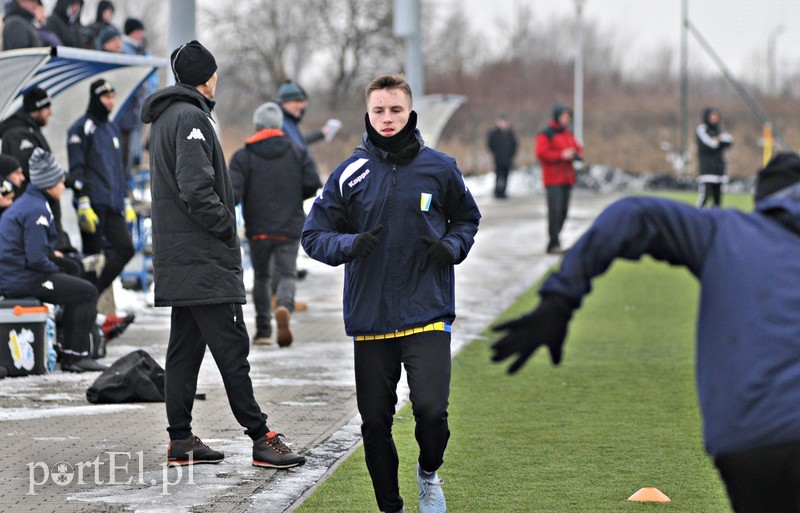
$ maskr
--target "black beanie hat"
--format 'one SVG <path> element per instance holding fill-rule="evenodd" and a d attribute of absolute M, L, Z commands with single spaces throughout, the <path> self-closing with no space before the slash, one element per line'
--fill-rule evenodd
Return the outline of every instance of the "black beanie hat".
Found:
<path fill-rule="evenodd" d="M 98 4 L 96 14 L 96 21 L 102 21 L 102 15 L 107 9 L 111 9 L 113 13 L 115 10 L 113 3 L 107 0 L 101 0 Z"/>
<path fill-rule="evenodd" d="M 127 18 L 124 24 L 124 35 L 130 35 L 133 31 L 138 30 L 144 30 L 144 24 L 139 20 L 135 18 Z"/>
<path fill-rule="evenodd" d="M 7 176 L 21 167 L 19 161 L 15 158 L 5 154 L 0 154 L 0 178 L 5 179 Z"/>
<path fill-rule="evenodd" d="M 201 44 L 198 41 L 194 40 L 179 47 L 172 52 L 170 60 L 172 69 L 176 82 L 194 86 L 206 83 L 217 70 L 217 64 L 212 54 Z"/>
<path fill-rule="evenodd" d="M 35 112 L 51 105 L 51 100 L 46 91 L 38 87 L 34 87 L 23 95 L 23 110 L 26 112 Z"/>
<path fill-rule="evenodd" d="M 114 92 L 113 86 L 106 80 L 101 78 L 101 79 L 94 81 L 90 86 L 90 97 L 88 109 L 88 112 L 95 116 L 99 119 L 104 121 L 108 119 L 109 113 L 108 109 L 103 104 L 100 99 L 103 95 Z"/>
<path fill-rule="evenodd" d="M 754 199 L 758 201 L 768 196 L 794 184 L 800 181 L 800 157 L 797 153 L 791 152 L 783 152 L 775 155 L 762 170 L 757 174 L 756 187 Z"/>

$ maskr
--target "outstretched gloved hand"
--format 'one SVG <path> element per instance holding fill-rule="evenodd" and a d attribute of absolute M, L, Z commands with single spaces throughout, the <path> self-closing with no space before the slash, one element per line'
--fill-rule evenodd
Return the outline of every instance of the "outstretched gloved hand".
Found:
<path fill-rule="evenodd" d="M 558 365 L 561 361 L 563 344 L 566 337 L 568 324 L 571 318 L 573 307 L 564 297 L 554 294 L 544 295 L 537 308 L 531 312 L 514 320 L 503 323 L 494 327 L 493 331 L 508 331 L 505 335 L 491 347 L 493 352 L 492 361 L 499 362 L 515 355 L 518 357 L 508 369 L 508 374 L 513 374 L 519 370 L 539 347 L 544 345 L 548 347 L 553 365 Z"/>
<path fill-rule="evenodd" d="M 421 240 L 429 245 L 427 253 L 427 258 L 442 266 L 446 266 L 452 264 L 455 260 L 453 255 L 448 246 L 440 240 L 433 239 L 424 235 Z"/>
<path fill-rule="evenodd" d="M 383 225 L 380 225 L 367 232 L 363 232 L 356 236 L 353 243 L 352 250 L 355 257 L 365 257 L 372 253 L 376 248 L 378 244 L 378 240 L 377 236 L 383 231 Z"/>

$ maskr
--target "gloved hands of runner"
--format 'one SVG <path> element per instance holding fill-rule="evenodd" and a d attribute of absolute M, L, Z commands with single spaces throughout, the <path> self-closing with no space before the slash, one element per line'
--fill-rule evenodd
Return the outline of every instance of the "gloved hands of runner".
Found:
<path fill-rule="evenodd" d="M 86 233 L 92 234 L 96 233 L 99 222 L 99 219 L 92 207 L 88 196 L 83 196 L 79 198 L 77 211 L 80 230 Z"/>
<path fill-rule="evenodd" d="M 353 255 L 356 257 L 365 257 L 372 253 L 376 249 L 379 240 L 377 236 L 382 232 L 384 228 L 383 225 L 380 225 L 369 231 L 358 234 L 354 240 L 352 248 Z"/>
<path fill-rule="evenodd" d="M 442 266 L 446 266 L 452 264 L 455 259 L 448 246 L 440 240 L 433 239 L 426 236 L 424 236 L 420 239 L 428 245 L 427 258 Z"/>
<path fill-rule="evenodd" d="M 500 362 L 512 356 L 518 357 L 508 369 L 508 374 L 514 374 L 520 369 L 540 346 L 544 345 L 548 347 L 553 365 L 557 365 L 561 362 L 563 344 L 567 334 L 567 327 L 572 315 L 573 307 L 564 297 L 554 294 L 544 295 L 537 308 L 531 312 L 519 318 L 494 326 L 493 331 L 508 331 L 503 337 L 492 345 L 492 362 Z"/>

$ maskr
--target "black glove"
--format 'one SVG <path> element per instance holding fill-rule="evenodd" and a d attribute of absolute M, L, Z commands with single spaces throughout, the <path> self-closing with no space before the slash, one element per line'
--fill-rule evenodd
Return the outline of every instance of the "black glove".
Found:
<path fill-rule="evenodd" d="M 365 257 L 374 251 L 378 244 L 378 240 L 377 235 L 383 231 L 383 225 L 380 225 L 367 232 L 361 232 L 355 239 L 352 248 L 353 256 L 360 257 Z"/>
<path fill-rule="evenodd" d="M 542 344 L 548 347 L 553 365 L 557 365 L 561 362 L 562 354 L 562 347 L 566 336 L 568 323 L 572 315 L 573 307 L 564 297 L 554 294 L 550 294 L 543 297 L 535 310 L 517 319 L 495 326 L 494 331 L 509 331 L 498 341 L 492 345 L 493 354 L 492 361 L 499 362 L 515 355 L 519 356 L 508 370 L 509 375 L 518 371 Z"/>
<path fill-rule="evenodd" d="M 452 264 L 455 259 L 448 246 L 440 240 L 437 240 L 424 236 L 420 239 L 428 245 L 427 258 L 442 266 L 446 266 Z"/>

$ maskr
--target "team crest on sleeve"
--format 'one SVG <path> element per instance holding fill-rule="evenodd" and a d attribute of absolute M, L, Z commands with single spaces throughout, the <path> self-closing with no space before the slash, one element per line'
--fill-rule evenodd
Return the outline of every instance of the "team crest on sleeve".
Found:
<path fill-rule="evenodd" d="M 199 128 L 193 128 L 191 132 L 187 137 L 187 140 L 199 140 L 206 141 L 206 140 Z"/>

